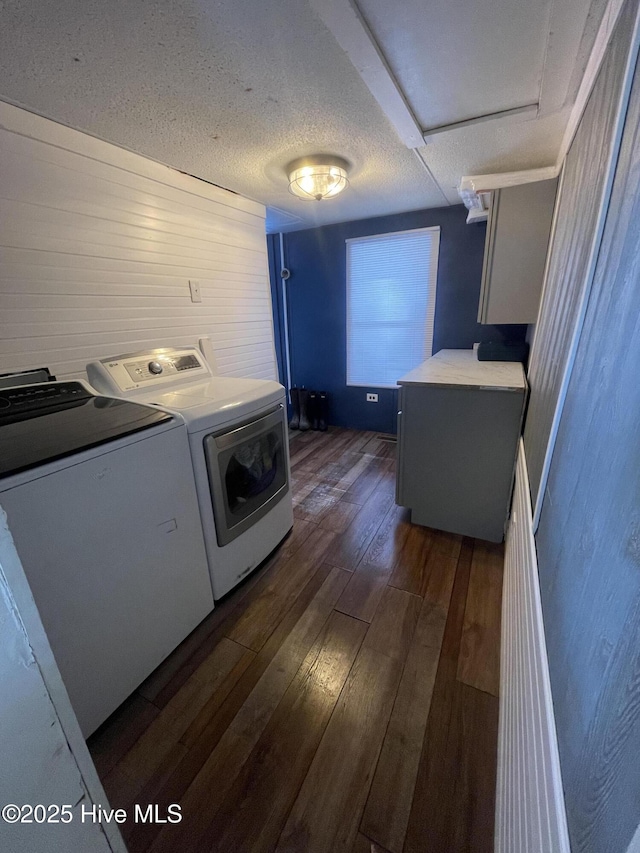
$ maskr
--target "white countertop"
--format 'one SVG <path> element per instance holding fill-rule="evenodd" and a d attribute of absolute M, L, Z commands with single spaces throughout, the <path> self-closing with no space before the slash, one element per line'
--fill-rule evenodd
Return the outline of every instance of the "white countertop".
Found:
<path fill-rule="evenodd" d="M 526 389 L 527 385 L 522 364 L 517 362 L 487 361 L 478 361 L 475 350 L 442 350 L 398 380 L 398 385 L 443 386 L 477 388 L 496 390 L 519 391 Z"/>

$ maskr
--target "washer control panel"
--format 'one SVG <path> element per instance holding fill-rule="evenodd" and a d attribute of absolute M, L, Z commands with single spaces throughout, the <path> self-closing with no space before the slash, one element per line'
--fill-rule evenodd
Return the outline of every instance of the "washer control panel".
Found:
<path fill-rule="evenodd" d="M 25 420 L 36 415 L 45 409 L 60 410 L 80 405 L 90 399 L 97 399 L 80 382 L 55 382 L 51 383 L 24 385 L 0 391 L 0 423 L 11 422 L 18 420 Z"/>
<path fill-rule="evenodd" d="M 155 350 L 116 357 L 88 364 L 87 371 L 90 382 L 96 390 L 106 393 L 119 394 L 148 387 L 179 384 L 181 380 L 209 376 L 211 372 L 201 353 L 194 347 L 190 348 Z"/>

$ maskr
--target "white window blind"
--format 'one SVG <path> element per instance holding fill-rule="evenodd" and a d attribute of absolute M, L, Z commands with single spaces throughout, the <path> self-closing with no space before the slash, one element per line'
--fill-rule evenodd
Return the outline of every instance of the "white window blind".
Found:
<path fill-rule="evenodd" d="M 355 386 L 395 387 L 398 379 L 432 355 L 440 227 L 433 227 L 347 240 L 347 384 Z"/>

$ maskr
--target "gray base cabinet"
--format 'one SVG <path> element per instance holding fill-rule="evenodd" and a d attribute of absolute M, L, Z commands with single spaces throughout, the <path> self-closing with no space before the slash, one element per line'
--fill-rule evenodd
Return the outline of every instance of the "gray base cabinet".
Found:
<path fill-rule="evenodd" d="M 522 387 L 510 389 L 443 383 L 401 385 L 399 398 L 398 433 L 397 503 L 411 509 L 411 522 L 434 528 L 496 542 L 502 541 L 509 510 L 515 462 L 525 400 L 526 386 L 522 373 Z M 521 365 L 509 366 L 523 373 Z"/>

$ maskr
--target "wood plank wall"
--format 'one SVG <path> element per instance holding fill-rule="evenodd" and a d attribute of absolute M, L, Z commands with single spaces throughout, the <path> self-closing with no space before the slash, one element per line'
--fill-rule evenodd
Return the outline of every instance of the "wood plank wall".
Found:
<path fill-rule="evenodd" d="M 534 510 L 548 471 L 547 450 L 553 450 L 556 410 L 564 395 L 563 383 L 565 372 L 575 349 L 574 339 L 583 315 L 583 302 L 591 284 L 604 216 L 615 164 L 628 93 L 623 86 L 633 33 L 637 1 L 630 0 L 625 5 L 572 145 L 565 160 L 560 190 L 556 205 L 556 225 L 551 245 L 544 292 L 528 369 L 530 396 L 524 437 Z"/>
<path fill-rule="evenodd" d="M 640 655 L 640 222 L 640 74 L 636 70 L 618 163 L 591 293 L 558 434 L 537 539 L 540 580 L 552 688 L 572 850 L 576 853 L 624 853 L 640 821 Z"/>
<path fill-rule="evenodd" d="M 506 544 L 502 606 L 498 764 L 496 800 L 496 834 L 495 853 L 535 852 L 568 853 L 570 849 L 559 760 L 538 579 L 538 573 L 527 472 L 523 445 L 520 441 L 515 478 L 513 502 Z"/>
<path fill-rule="evenodd" d="M 0 373 L 47 365 L 59 376 L 83 375 L 88 360 L 164 345 L 194 345 L 202 335 L 212 337 L 219 374 L 276 379 L 275 358 L 263 206 L 134 154 L 9 105 L 0 102 Z M 203 303 L 191 303 L 188 279 L 199 279 Z"/>

